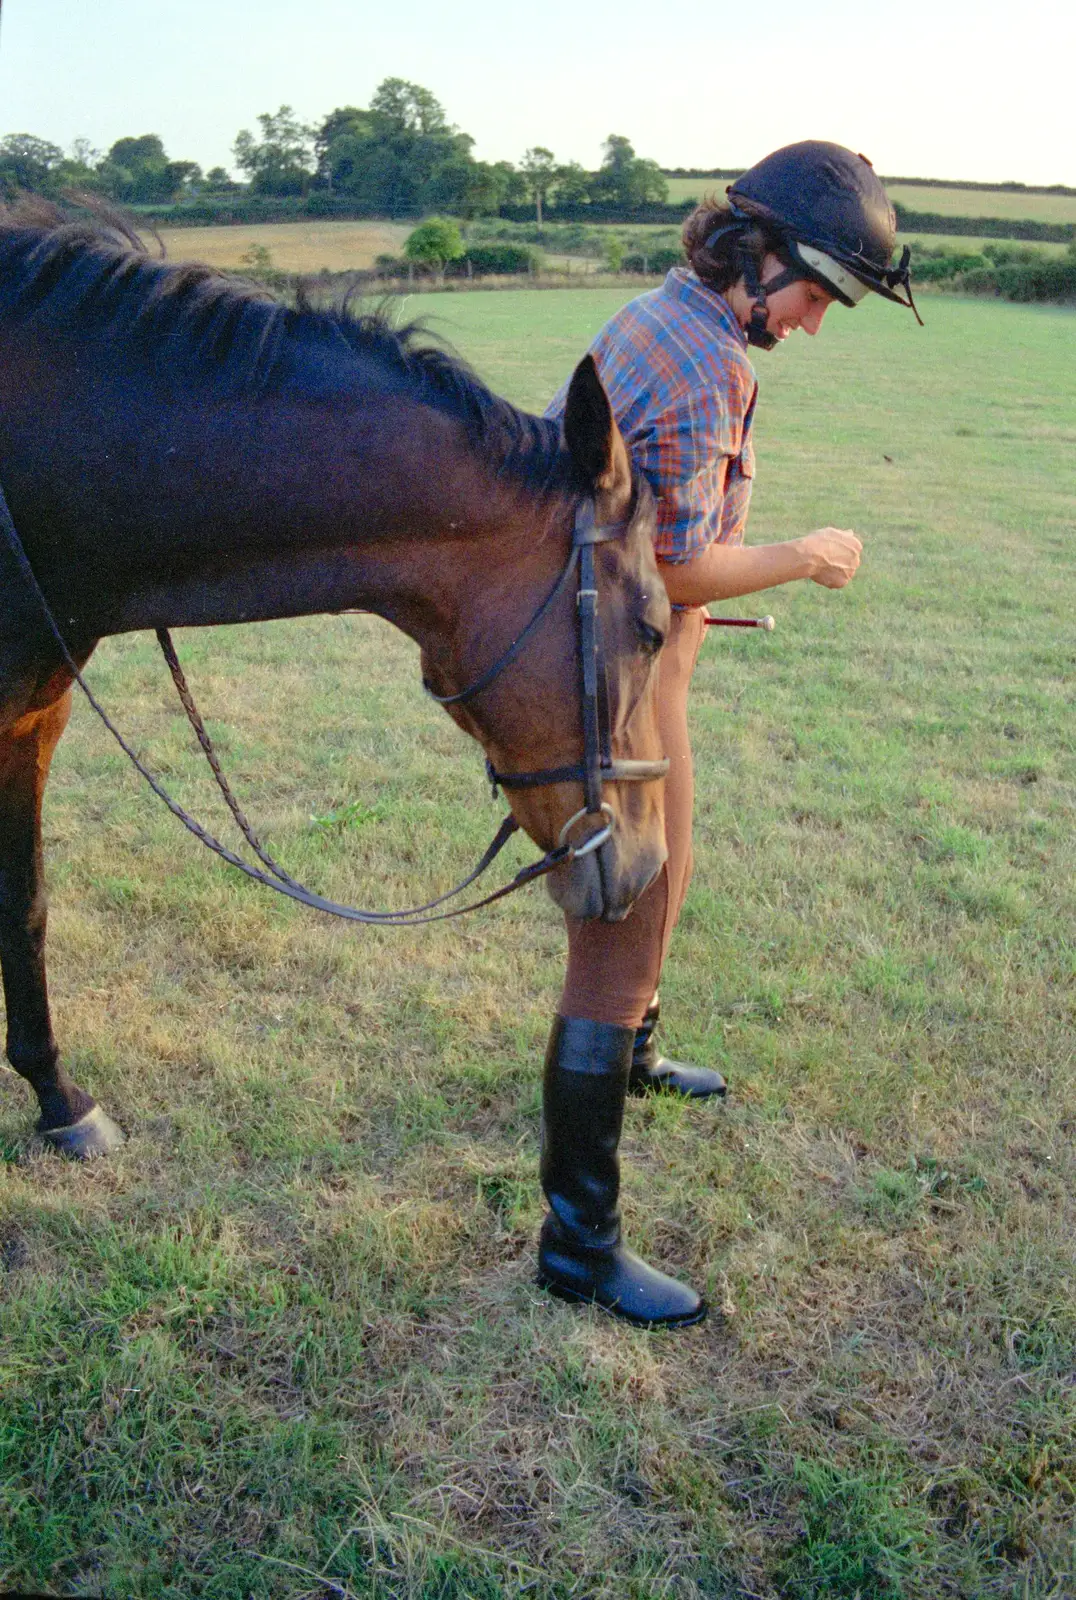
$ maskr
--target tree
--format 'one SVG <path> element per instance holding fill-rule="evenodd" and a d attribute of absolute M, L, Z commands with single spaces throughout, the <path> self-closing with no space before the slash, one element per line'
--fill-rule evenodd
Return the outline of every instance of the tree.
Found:
<path fill-rule="evenodd" d="M 497 206 L 488 207 L 489 186 L 483 179 L 482 169 L 466 152 L 460 151 L 452 154 L 432 171 L 427 182 L 425 196 L 426 202 L 464 218 L 470 218 Z"/>
<path fill-rule="evenodd" d="M 640 206 L 652 203 L 663 204 L 668 200 L 668 185 L 658 163 L 650 159 L 639 158 L 635 162 L 630 174 L 630 204 Z"/>
<path fill-rule="evenodd" d="M 622 135 L 610 134 L 603 144 L 602 170 L 612 174 L 620 174 L 628 170 L 636 158 L 635 150 L 629 139 Z"/>
<path fill-rule="evenodd" d="M 103 159 L 102 153 L 85 138 L 77 137 L 73 142 L 61 165 L 58 175 L 58 181 L 61 188 L 88 191 L 102 188 L 100 170 Z"/>
<path fill-rule="evenodd" d="M 446 262 L 462 258 L 465 252 L 465 247 L 457 224 L 450 219 L 433 217 L 428 219 L 410 234 L 404 245 L 404 256 L 410 261 L 433 266 L 442 279 Z"/>
<path fill-rule="evenodd" d="M 366 180 L 365 172 L 372 150 L 372 142 L 368 133 L 353 131 L 345 127 L 336 133 L 326 145 L 318 163 L 318 178 L 330 191 L 356 195 Z"/>
<path fill-rule="evenodd" d="M 102 152 L 95 148 L 86 137 L 79 136 L 73 140 L 67 159 L 72 164 L 92 170 L 99 165 L 102 158 Z"/>
<path fill-rule="evenodd" d="M 240 130 L 233 147 L 237 165 L 250 176 L 250 189 L 256 193 L 278 195 L 306 194 L 315 171 L 314 150 L 315 130 L 298 121 L 291 106 L 283 104 L 275 114 L 263 113 L 257 117 L 262 139 L 256 140 L 247 128 Z"/>
<path fill-rule="evenodd" d="M 351 106 L 336 108 L 323 121 L 314 136 L 314 149 L 317 162 L 316 182 L 330 189 L 336 188 L 333 149 L 343 140 L 351 141 L 347 147 L 341 146 L 335 160 L 342 162 L 344 181 L 350 176 L 354 156 L 374 135 L 374 119 L 369 111 Z"/>
<path fill-rule="evenodd" d="M 606 265 L 611 273 L 620 273 L 624 261 L 625 249 L 623 241 L 613 233 L 609 233 L 603 244 L 603 252 Z"/>
<path fill-rule="evenodd" d="M 503 160 L 492 164 L 491 170 L 495 175 L 496 181 L 503 189 L 502 197 L 497 206 L 504 205 L 517 205 L 525 203 L 528 196 L 526 178 L 512 163 Z"/>
<path fill-rule="evenodd" d="M 217 195 L 234 194 L 240 189 L 240 185 L 235 182 L 225 168 L 216 165 L 205 174 L 204 185 L 205 193 L 209 195 Z"/>
<path fill-rule="evenodd" d="M 385 213 L 393 216 L 420 211 L 426 174 L 412 158 L 409 150 L 398 148 L 392 139 L 345 133 L 333 142 L 327 154 L 332 190 L 350 198 L 360 210 Z"/>
<path fill-rule="evenodd" d="M 327 116 L 315 136 L 319 183 L 352 200 L 359 209 L 398 215 L 442 207 L 467 216 L 498 207 L 489 203 L 496 181 L 473 160 L 471 137 L 449 124 L 443 108 L 430 91 L 406 80 L 390 77 L 378 87 L 367 110 L 352 106 L 339 107 Z"/>
<path fill-rule="evenodd" d="M 120 138 L 108 150 L 108 158 L 117 164 L 133 169 L 165 163 L 167 158 L 163 142 L 157 134 L 146 134 L 141 136 Z"/>
<path fill-rule="evenodd" d="M 555 199 L 557 206 L 577 205 L 589 203 L 591 195 L 592 176 L 578 162 L 571 162 L 557 167 L 555 174 Z"/>
<path fill-rule="evenodd" d="M 179 193 L 196 193 L 204 181 L 203 171 L 199 163 L 192 161 L 169 161 L 166 165 L 165 175 L 171 186 L 172 197 Z"/>
<path fill-rule="evenodd" d="M 637 157 L 630 141 L 624 136 L 611 134 L 604 143 L 603 161 L 593 184 L 593 196 L 597 200 L 627 209 L 633 209 L 651 202 L 663 202 L 667 197 L 667 184 L 656 162 Z"/>
<path fill-rule="evenodd" d="M 409 81 L 398 78 L 387 78 L 376 90 L 370 105 L 370 112 L 388 128 L 399 133 L 419 134 L 426 136 L 456 132 L 448 123 L 443 108 L 431 91 Z"/>
<path fill-rule="evenodd" d="M 548 148 L 538 146 L 527 149 L 520 163 L 520 170 L 526 181 L 531 195 L 535 203 L 537 226 L 541 229 L 543 201 L 556 176 L 557 169 L 554 155 Z"/>
<path fill-rule="evenodd" d="M 170 160 L 160 137 L 154 133 L 138 136 L 127 136 L 116 141 L 94 171 L 95 186 L 100 187 L 113 198 L 133 204 L 163 204 L 172 201 L 179 194 L 197 186 L 203 176 L 200 166 L 196 162 Z"/>
<path fill-rule="evenodd" d="M 491 164 L 470 160 L 465 163 L 467 182 L 457 205 L 451 208 L 464 218 L 486 215 L 495 215 L 503 205 L 512 203 L 517 198 L 526 198 L 526 189 L 521 176 L 510 163 L 504 161 Z"/>
<path fill-rule="evenodd" d="M 107 175 L 108 190 L 114 198 L 134 203 L 158 203 L 170 200 L 176 186 L 168 169 L 168 160 L 162 140 L 156 133 L 120 138 L 110 148 L 103 164 Z"/>
<path fill-rule="evenodd" d="M 62 149 L 48 141 L 26 133 L 14 133 L 0 139 L 0 187 L 9 192 L 18 189 L 32 190 L 44 194 L 55 193 L 64 157 Z"/>

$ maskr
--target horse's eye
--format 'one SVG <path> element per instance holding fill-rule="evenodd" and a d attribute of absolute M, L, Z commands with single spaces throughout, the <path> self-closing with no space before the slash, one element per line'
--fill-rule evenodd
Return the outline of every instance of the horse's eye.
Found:
<path fill-rule="evenodd" d="M 638 627 L 644 649 L 649 653 L 656 655 L 662 647 L 665 641 L 665 635 L 661 630 L 644 620 L 639 620 Z"/>

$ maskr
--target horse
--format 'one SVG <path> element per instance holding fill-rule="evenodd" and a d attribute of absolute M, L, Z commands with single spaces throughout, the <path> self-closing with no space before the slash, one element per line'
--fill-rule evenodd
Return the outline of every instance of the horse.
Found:
<path fill-rule="evenodd" d="M 286 303 L 210 268 L 159 261 L 125 224 L 24 201 L 0 214 L 0 477 L 11 532 L 0 541 L 0 954 L 7 1018 L 7 1059 L 38 1097 L 38 1131 L 62 1154 L 81 1159 L 108 1154 L 124 1139 L 121 1129 L 65 1071 L 50 1020 L 45 963 L 46 911 L 40 811 L 51 759 L 69 717 L 74 679 L 102 638 L 130 631 L 243 623 L 359 609 L 383 616 L 420 645 L 423 681 L 462 730 L 481 744 L 519 825 L 546 851 L 591 830 L 546 879 L 554 901 L 574 917 L 622 918 L 665 861 L 662 762 L 656 718 L 654 669 L 670 616 L 653 552 L 654 505 L 646 482 L 635 475 L 592 361 L 584 357 L 573 377 L 563 428 L 523 412 L 493 394 L 460 359 L 412 325 L 396 329 L 384 313 Z M 604 680 L 582 698 L 578 612 L 588 595 L 597 612 Z M 600 779 L 579 765 L 596 694 L 606 715 Z M 581 548 L 596 577 L 577 594 L 562 578 Z"/>

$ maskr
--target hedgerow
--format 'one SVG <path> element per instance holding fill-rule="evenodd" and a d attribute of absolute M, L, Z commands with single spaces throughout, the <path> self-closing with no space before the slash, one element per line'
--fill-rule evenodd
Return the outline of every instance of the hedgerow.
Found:
<path fill-rule="evenodd" d="M 948 291 L 998 297 L 1017 302 L 1043 302 L 1066 303 L 1076 301 L 1076 245 L 1071 245 L 1063 256 L 1048 256 L 1033 248 L 987 244 L 980 253 L 917 250 L 913 264 L 913 283 L 933 283 Z"/>

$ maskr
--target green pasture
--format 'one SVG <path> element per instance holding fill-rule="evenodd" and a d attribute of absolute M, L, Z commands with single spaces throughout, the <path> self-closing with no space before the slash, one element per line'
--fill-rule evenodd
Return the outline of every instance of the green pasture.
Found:
<path fill-rule="evenodd" d="M 1047 194 L 1002 189 L 984 190 L 895 183 L 886 185 L 887 191 L 893 200 L 913 210 L 936 213 L 947 216 L 986 216 L 1017 220 L 1031 220 L 1055 223 L 1076 223 L 1076 194 Z"/>
<path fill-rule="evenodd" d="M 1075 413 L 1070 312 L 935 297 L 925 326 L 875 298 L 759 361 L 758 474 L 751 538 L 783 538 L 825 523 L 856 527 L 866 542 L 861 575 L 839 595 L 805 584 L 727 608 L 776 614 L 775 634 L 708 637 L 692 695 L 699 789 L 696 876 L 663 985 L 667 1048 L 721 1066 L 733 1084 L 727 1107 L 632 1104 L 623 1142 L 627 1233 L 637 1248 L 706 1289 L 715 1314 L 680 1335 L 647 1334 L 551 1301 L 533 1286 L 540 1057 L 563 966 L 563 929 L 540 889 L 447 930 L 366 933 L 317 921 L 227 874 L 150 799 L 83 706 L 61 748 L 46 810 L 55 1020 L 74 1070 L 131 1135 L 108 1165 L 66 1166 L 32 1140 L 30 1096 L 10 1072 L 0 1085 L 0 1588 L 141 1597 L 534 1600 L 1062 1600 L 1076 1593 L 1076 1068 Z M 179 648 L 245 803 L 285 862 L 325 891 L 366 904 L 413 903 L 471 863 L 496 824 L 477 753 L 420 693 L 415 648 L 376 620 L 349 617 L 179 635 Z M 542 407 L 623 291 L 433 295 L 414 302 L 507 395 Z M 90 668 L 95 686 L 185 803 L 220 817 L 149 638 L 104 644 Z"/>
<path fill-rule="evenodd" d="M 951 216 L 981 216 L 1063 223 L 1076 222 L 1076 195 L 1046 194 L 1006 189 L 966 189 L 958 185 L 944 186 L 887 183 L 887 192 L 893 200 L 913 210 Z M 715 193 L 721 198 L 730 179 L 667 178 L 668 200 L 673 204 Z"/>
<path fill-rule="evenodd" d="M 1049 256 L 1062 256 L 1068 247 L 1064 244 L 1047 241 L 1001 240 L 980 236 L 937 234 L 923 234 L 912 232 L 899 232 L 897 236 L 897 249 L 908 243 L 927 252 L 945 250 L 956 254 L 981 253 L 985 247 L 999 246 L 1022 250 L 1026 249 Z M 913 255 L 912 271 L 914 283 L 915 268 Z"/>

